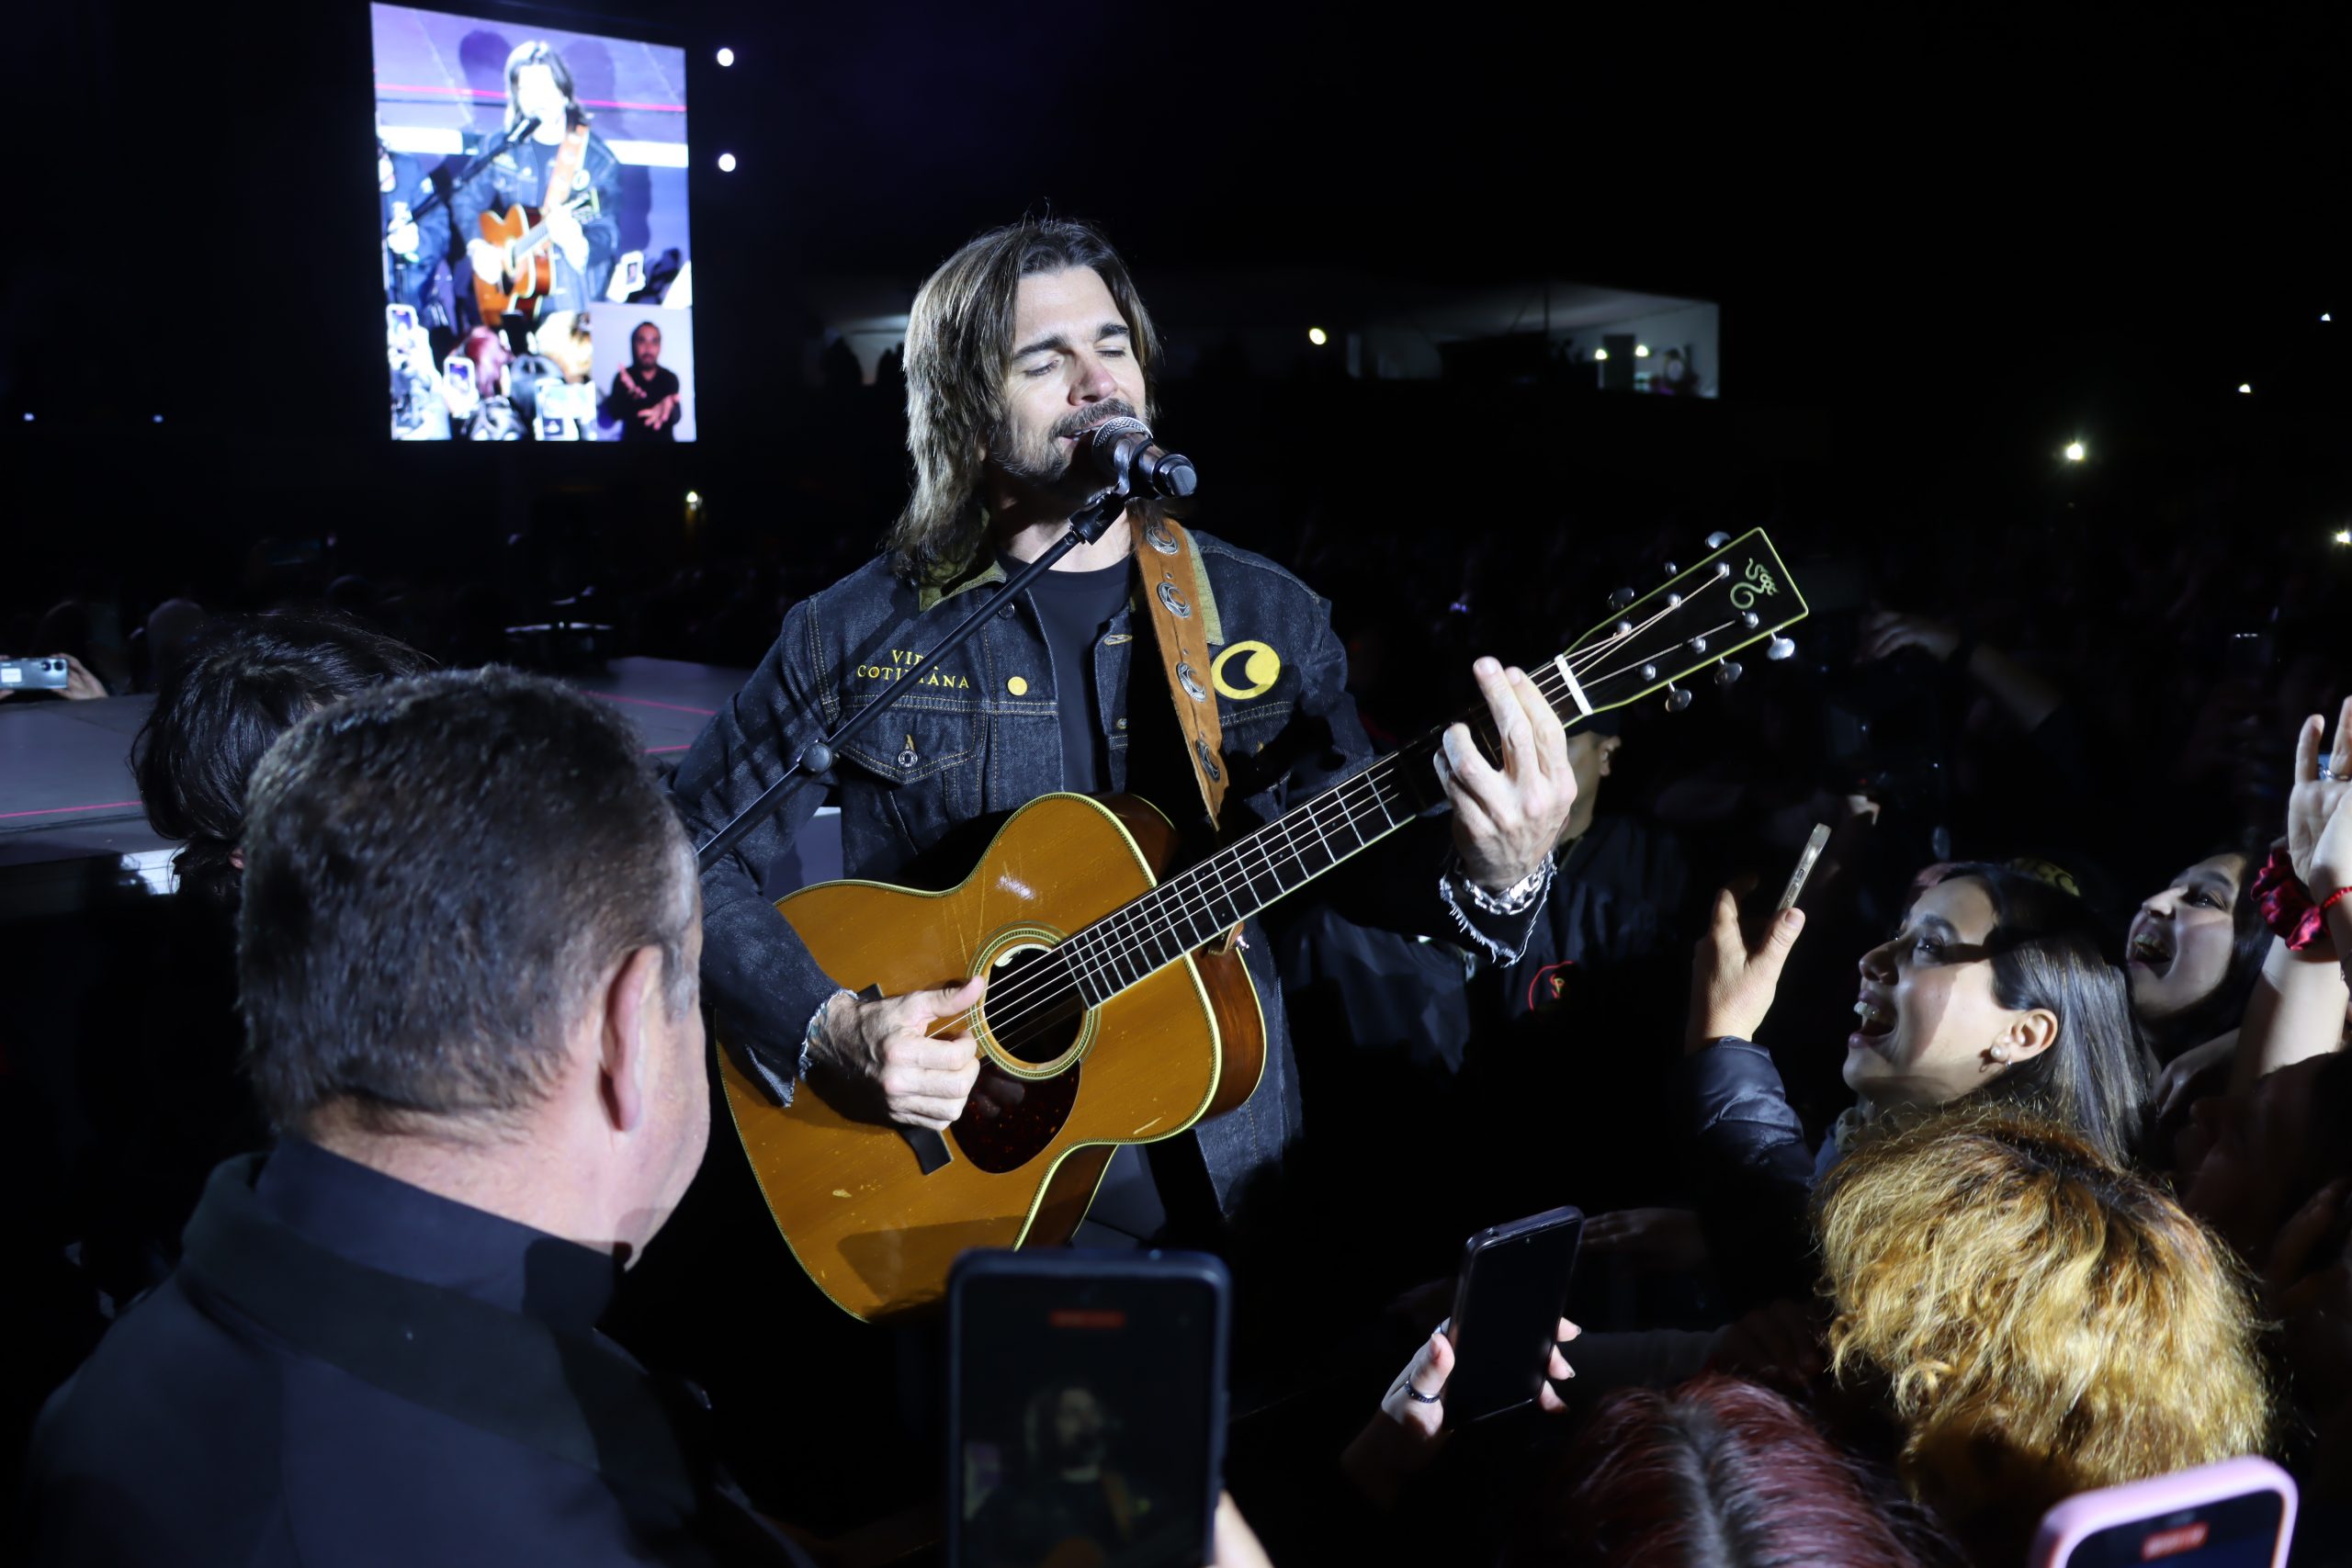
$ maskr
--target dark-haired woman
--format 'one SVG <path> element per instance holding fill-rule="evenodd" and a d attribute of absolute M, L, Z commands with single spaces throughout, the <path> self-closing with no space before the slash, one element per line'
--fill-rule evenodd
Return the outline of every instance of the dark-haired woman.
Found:
<path fill-rule="evenodd" d="M 1702 1211 L 1731 1294 L 1745 1302 L 1807 1293 L 1804 1211 L 1812 1184 L 1879 1115 L 1979 1097 L 2023 1103 L 2077 1132 L 2107 1158 L 2120 1163 L 2140 1145 L 2154 1063 L 2141 1041 L 2124 975 L 2105 961 L 2095 919 L 2080 899 L 2030 874 L 1999 864 L 1953 864 L 1914 897 L 1896 933 L 1860 958 L 1855 1027 L 1846 1042 L 1843 1078 L 1858 1097 L 1817 1149 L 1807 1141 L 1769 1053 L 1751 1042 L 1772 1004 L 1781 970 L 1804 922 L 1796 911 L 1779 917 L 1753 947 L 1741 932 L 1733 897 L 1720 896 L 1713 927 L 1695 953 L 1688 1066 L 1695 1100 Z"/>
<path fill-rule="evenodd" d="M 234 914 L 241 878 L 237 848 L 250 773 L 272 743 L 300 719 L 345 695 L 430 667 L 425 657 L 400 642 L 336 617 L 290 614 L 224 619 L 207 625 L 170 671 L 133 745 L 131 761 L 150 822 L 161 836 L 184 843 L 175 861 L 181 895 L 131 911 L 121 949 L 124 976 L 100 989 L 75 1053 L 79 1093 L 95 1132 L 79 1185 L 83 1267 L 101 1291 L 123 1300 L 159 1280 L 176 1258 L 178 1235 L 214 1164 L 266 1142 L 267 1132 L 235 1066 L 243 1035 L 235 1010 Z"/>

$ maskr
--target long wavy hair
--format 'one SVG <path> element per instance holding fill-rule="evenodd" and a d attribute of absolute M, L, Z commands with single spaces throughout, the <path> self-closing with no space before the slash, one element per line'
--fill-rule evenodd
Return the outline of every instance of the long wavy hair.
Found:
<path fill-rule="evenodd" d="M 2080 1132 L 2007 1105 L 1971 1100 L 1866 1139 L 1828 1173 L 1815 1200 L 1826 1286 L 1836 1311 L 1829 1336 L 1832 1371 L 1841 1383 L 1877 1392 L 1903 1434 L 1895 1468 L 1907 1487 L 1989 1560 L 2017 1561 L 2039 1515 L 2067 1495 L 2266 1450 L 2273 1441 L 2277 1406 L 2259 1356 L 2252 1283 L 2233 1254 L 2154 1181 L 2109 1162 Z"/>
<path fill-rule="evenodd" d="M 2030 874 L 2002 863 L 1963 863 L 1945 868 L 1937 884 L 1965 878 L 1983 884 L 1995 908 L 1995 923 L 1988 943 L 1994 993 L 2000 1006 L 2014 1012 L 2045 1008 L 2059 1020 L 2057 1038 L 2047 1049 L 1998 1075 L 1969 1100 L 2016 1103 L 2063 1122 L 2089 1141 L 2104 1159 L 2120 1163 L 2143 1144 L 2155 1066 L 2132 1008 L 2127 977 L 2106 957 L 2099 921 L 2083 899 Z"/>
<path fill-rule="evenodd" d="M 912 581 L 935 581 L 952 576 L 973 558 L 986 528 L 979 487 L 989 446 L 1005 421 L 1004 381 L 1012 343 L 1018 289 L 1022 278 L 1087 267 L 1101 276 L 1131 334 L 1131 347 L 1146 382 L 1146 422 L 1155 420 L 1159 345 L 1154 327 L 1124 262 L 1096 230 L 1081 221 L 1032 219 L 984 233 L 959 249 L 924 282 L 910 310 L 904 360 L 914 491 L 886 539 L 893 571 Z"/>

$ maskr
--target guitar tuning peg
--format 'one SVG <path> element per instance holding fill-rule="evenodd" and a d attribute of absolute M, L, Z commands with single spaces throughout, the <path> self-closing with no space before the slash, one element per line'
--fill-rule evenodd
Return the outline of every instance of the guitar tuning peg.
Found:
<path fill-rule="evenodd" d="M 1775 635 L 1767 646 L 1766 656 L 1771 661 L 1781 661 L 1792 657 L 1796 650 L 1796 646 L 1793 640 L 1783 635 Z"/>
<path fill-rule="evenodd" d="M 1693 694 L 1669 682 L 1665 705 L 1668 714 L 1679 714 L 1688 708 L 1692 701 Z"/>
<path fill-rule="evenodd" d="M 1704 542 L 1708 549 L 1713 550 L 1720 549 L 1731 542 L 1731 536 L 1722 531 L 1715 531 L 1707 536 Z"/>
<path fill-rule="evenodd" d="M 1744 672 L 1742 665 L 1736 661 L 1726 660 L 1718 666 L 1715 676 L 1718 686 L 1728 687 L 1736 682 Z"/>
<path fill-rule="evenodd" d="M 1634 591 L 1630 587 L 1620 587 L 1612 592 L 1609 597 L 1610 607 L 1616 610 L 1623 610 L 1631 604 L 1634 597 Z"/>
<path fill-rule="evenodd" d="M 1664 577 L 1670 579 L 1677 575 L 1680 570 L 1675 562 L 1668 560 L 1664 567 Z"/>

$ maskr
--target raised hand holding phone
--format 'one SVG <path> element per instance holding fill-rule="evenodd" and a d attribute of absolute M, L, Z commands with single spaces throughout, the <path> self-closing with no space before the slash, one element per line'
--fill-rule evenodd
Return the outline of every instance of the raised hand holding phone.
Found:
<path fill-rule="evenodd" d="M 1717 896 L 1709 928 L 1696 945 L 1693 958 L 1686 1054 L 1696 1055 L 1722 1038 L 1753 1039 L 1776 998 L 1778 981 L 1804 923 L 1804 910 L 1790 906 L 1774 914 L 1758 941 L 1751 942 L 1741 924 L 1736 888 L 1724 887 Z"/>

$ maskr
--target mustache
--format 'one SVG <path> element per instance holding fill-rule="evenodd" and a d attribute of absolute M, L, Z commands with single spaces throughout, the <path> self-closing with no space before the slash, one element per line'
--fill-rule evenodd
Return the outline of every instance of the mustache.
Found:
<path fill-rule="evenodd" d="M 1110 399 L 1066 416 L 1057 423 L 1054 434 L 1057 438 L 1075 438 L 1095 425 L 1113 418 L 1140 418 L 1136 410 L 1123 400 Z"/>

